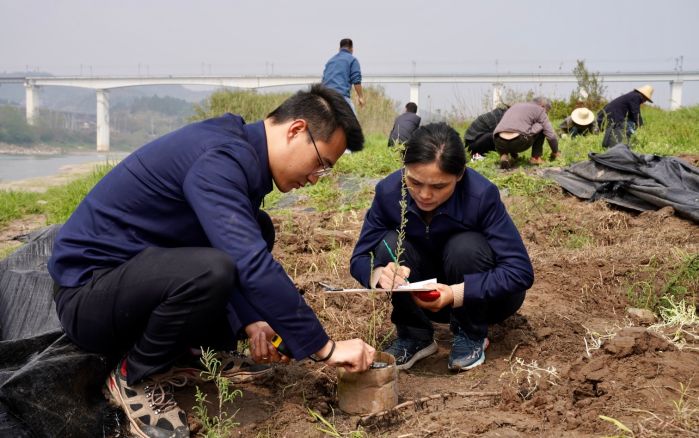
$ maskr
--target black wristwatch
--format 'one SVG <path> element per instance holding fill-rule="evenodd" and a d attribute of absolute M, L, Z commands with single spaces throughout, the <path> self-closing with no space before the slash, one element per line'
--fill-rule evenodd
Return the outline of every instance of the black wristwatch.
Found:
<path fill-rule="evenodd" d="M 335 349 L 336 344 L 334 340 L 330 339 L 330 341 L 332 344 L 330 351 L 324 358 L 320 358 L 315 354 L 311 354 L 309 357 L 312 361 L 317 362 L 324 362 L 328 360 L 332 355 Z"/>

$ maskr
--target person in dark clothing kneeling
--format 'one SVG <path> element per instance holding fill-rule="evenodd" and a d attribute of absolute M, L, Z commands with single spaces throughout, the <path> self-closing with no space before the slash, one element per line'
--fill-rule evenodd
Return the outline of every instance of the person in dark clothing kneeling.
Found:
<path fill-rule="evenodd" d="M 222 375 L 235 381 L 267 372 L 270 363 L 309 358 L 354 372 L 369 369 L 375 350 L 360 339 L 336 341 L 329 338 L 313 310 L 308 306 L 280 264 L 271 255 L 275 231 L 269 216 L 259 208 L 274 184 L 282 193 L 312 183 L 329 174 L 346 149 L 361 150 L 364 139 L 358 120 L 342 95 L 319 84 L 293 95 L 261 121 L 248 124 L 240 117 L 232 114 L 193 123 L 141 147 L 112 169 L 87 195 L 58 233 L 48 267 L 55 284 L 55 299 L 58 316 L 68 338 L 84 350 L 111 356 L 116 364 L 106 383 L 113 402 L 124 410 L 135 435 L 142 437 L 189 437 L 187 418 L 174 399 L 173 390 L 187 380 L 201 377 L 197 369 L 186 365 L 187 352 L 200 346 L 233 351 L 239 338 L 249 337 L 251 357 L 223 364 Z M 271 342 L 277 333 L 284 339 L 285 356 Z M 177 365 L 182 358 L 186 366 Z"/>
<path fill-rule="evenodd" d="M 502 321 L 518 311 L 534 279 L 532 264 L 520 235 L 501 201 L 498 188 L 474 170 L 465 167 L 466 159 L 464 147 L 457 132 L 444 123 L 426 125 L 415 131 L 407 143 L 403 160 L 404 167 L 388 176 L 377 184 L 373 202 L 366 215 L 359 239 L 352 254 L 350 268 L 352 276 L 366 287 L 394 288 L 410 283 L 436 278 L 435 284 L 427 285 L 440 292 L 436 301 L 422 301 L 412 293 L 393 293 L 391 321 L 396 325 L 397 337 L 386 351 L 394 355 L 399 369 L 408 369 L 417 361 L 436 352 L 438 348 L 433 338 L 433 322 L 449 323 L 454 336 L 447 368 L 454 371 L 470 369 L 483 363 L 488 342 L 488 325 Z M 402 223 L 400 203 L 404 196 L 405 203 L 403 251 L 398 251 L 397 242 Z M 399 254 L 398 263 L 393 262 L 395 254 Z"/>

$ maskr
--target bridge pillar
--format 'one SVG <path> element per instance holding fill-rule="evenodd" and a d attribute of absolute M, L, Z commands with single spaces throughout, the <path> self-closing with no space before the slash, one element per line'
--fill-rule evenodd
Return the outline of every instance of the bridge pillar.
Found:
<path fill-rule="evenodd" d="M 418 110 L 419 112 L 419 93 L 420 83 L 410 83 L 410 92 L 409 101 L 414 103 L 418 106 Z"/>
<path fill-rule="evenodd" d="M 492 109 L 494 109 L 499 105 L 502 103 L 502 96 L 503 84 L 498 82 L 499 83 L 493 83 L 492 98 Z"/>
<path fill-rule="evenodd" d="M 670 104 L 670 110 L 675 110 L 681 108 L 682 96 L 682 92 L 683 80 L 674 80 L 670 82 L 671 89 Z"/>
<path fill-rule="evenodd" d="M 104 152 L 109 151 L 110 145 L 109 116 L 109 91 L 104 89 L 96 89 L 96 100 L 97 104 L 96 109 L 96 147 L 98 152 Z"/>
<path fill-rule="evenodd" d="M 37 113 L 36 112 L 39 103 L 38 100 L 38 87 L 30 83 L 25 83 L 26 103 L 25 107 L 26 109 L 26 120 L 29 125 L 35 125 Z"/>

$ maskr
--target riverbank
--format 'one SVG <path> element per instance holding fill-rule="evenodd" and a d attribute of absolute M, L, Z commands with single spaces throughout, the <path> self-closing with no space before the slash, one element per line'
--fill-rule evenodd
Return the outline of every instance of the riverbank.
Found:
<path fill-rule="evenodd" d="M 0 142 L 0 154 L 23 155 L 54 155 L 61 154 L 66 152 L 63 148 L 52 146 L 45 144 L 40 144 L 28 146 L 21 146 L 10 144 Z"/>
<path fill-rule="evenodd" d="M 59 167 L 57 172 L 49 175 L 10 180 L 0 180 L 0 190 L 24 191 L 42 193 L 46 192 L 49 188 L 64 185 L 79 178 L 90 174 L 99 165 L 105 165 L 105 159 L 100 160 L 93 160 L 86 162 L 66 164 Z M 121 158 L 110 159 L 109 162 L 114 164 L 121 160 Z"/>

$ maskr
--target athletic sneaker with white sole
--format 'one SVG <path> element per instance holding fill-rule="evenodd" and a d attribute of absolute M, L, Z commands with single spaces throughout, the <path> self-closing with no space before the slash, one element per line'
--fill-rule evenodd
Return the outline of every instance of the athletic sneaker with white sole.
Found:
<path fill-rule="evenodd" d="M 449 370 L 455 371 L 468 370 L 481 365 L 485 360 L 485 351 L 489 345 L 489 341 L 487 337 L 485 338 L 473 339 L 468 336 L 460 329 L 455 333 L 452 348 L 449 358 L 448 366 Z"/>
<path fill-rule="evenodd" d="M 185 412 L 178 406 L 173 393 L 175 388 L 183 386 L 188 382 L 186 378 L 163 375 L 153 375 L 139 383 L 131 386 L 127 384 L 125 359 L 110 373 L 107 382 L 107 388 L 111 402 L 122 409 L 129 420 L 131 433 L 137 437 L 148 438 L 188 438 L 190 433 Z"/>
<path fill-rule="evenodd" d="M 394 356 L 396 360 L 396 368 L 402 370 L 406 370 L 412 367 L 416 362 L 437 352 L 438 346 L 434 340 L 421 340 L 410 338 L 404 338 L 398 337 L 392 343 L 384 352 L 388 353 Z"/>

